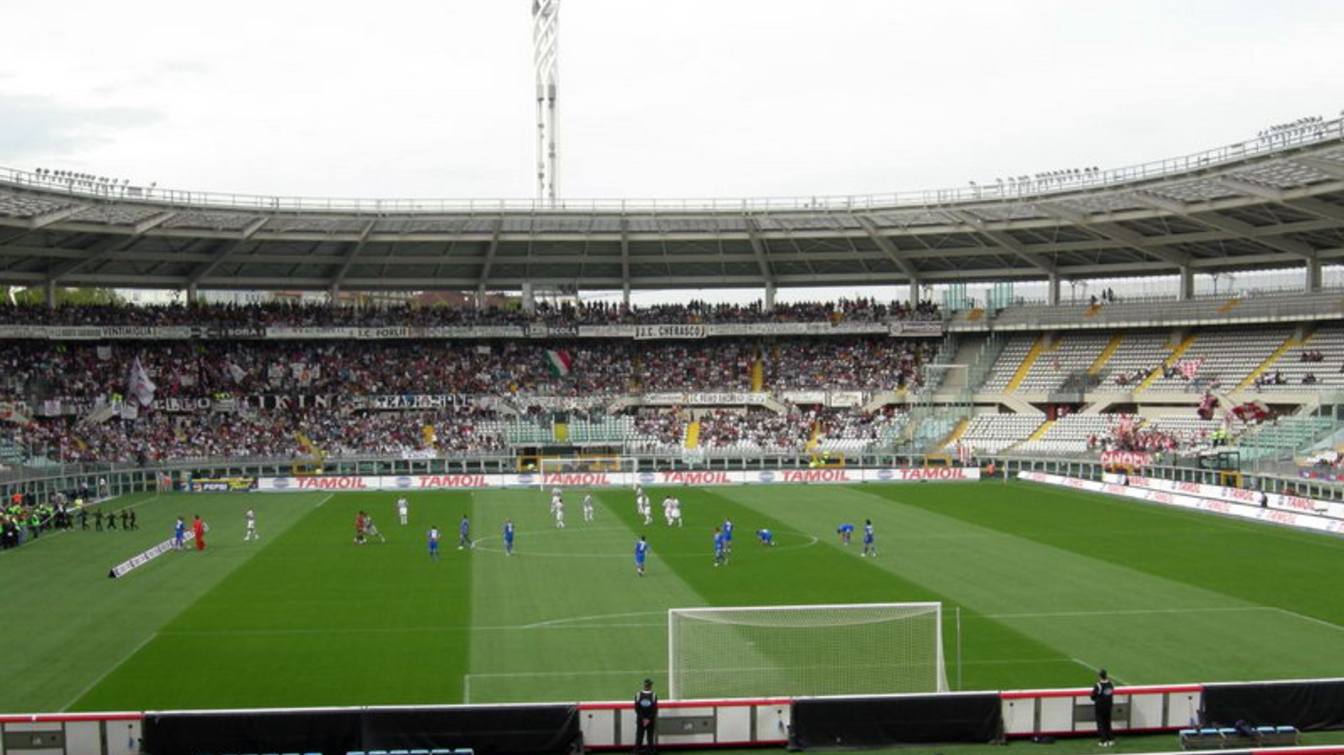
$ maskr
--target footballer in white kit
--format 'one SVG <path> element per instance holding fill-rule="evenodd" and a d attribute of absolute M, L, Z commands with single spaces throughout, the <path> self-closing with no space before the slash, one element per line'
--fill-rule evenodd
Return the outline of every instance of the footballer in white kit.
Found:
<path fill-rule="evenodd" d="M 409 505 L 407 499 L 403 496 L 397 499 L 396 505 L 401 525 L 406 526 L 408 523 L 408 517 Z"/>
<path fill-rule="evenodd" d="M 681 507 L 681 503 L 679 499 L 674 497 L 671 500 L 669 526 L 673 524 L 679 527 L 683 526 Z"/>
<path fill-rule="evenodd" d="M 244 539 L 246 541 L 260 539 L 256 529 L 256 516 L 254 510 L 250 509 L 245 513 L 246 529 Z"/>
<path fill-rule="evenodd" d="M 593 502 L 591 494 L 585 494 L 582 504 L 582 509 L 583 517 L 585 522 L 590 522 L 594 520 Z"/>
<path fill-rule="evenodd" d="M 674 499 L 670 496 L 665 496 L 662 502 L 662 510 L 667 525 L 671 526 L 673 522 L 672 510 L 674 503 Z"/>
<path fill-rule="evenodd" d="M 555 526 L 558 528 L 565 528 L 564 517 L 564 506 L 563 502 L 557 498 L 553 505 L 553 510 L 555 518 Z"/>

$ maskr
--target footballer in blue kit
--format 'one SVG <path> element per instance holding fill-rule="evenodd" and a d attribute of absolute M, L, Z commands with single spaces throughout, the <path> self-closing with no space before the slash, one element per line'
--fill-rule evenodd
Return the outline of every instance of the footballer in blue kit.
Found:
<path fill-rule="evenodd" d="M 850 545 L 853 532 L 855 528 L 853 524 L 849 523 L 842 523 L 837 529 L 837 534 L 839 535 L 841 543 L 846 546 Z"/>
<path fill-rule="evenodd" d="M 726 544 L 723 533 L 721 528 L 716 527 L 713 538 L 714 552 L 714 566 L 719 566 L 726 563 Z"/>
<path fill-rule="evenodd" d="M 506 555 L 512 555 L 514 543 L 514 525 L 510 519 L 506 519 L 503 528 L 503 536 Z"/>
<path fill-rule="evenodd" d="M 437 527 L 432 527 L 427 531 L 428 551 L 431 559 L 437 561 L 439 558 L 439 549 L 440 533 Z"/>
<path fill-rule="evenodd" d="M 863 535 L 863 549 L 862 556 L 872 555 L 873 557 L 877 556 L 875 541 L 874 527 L 870 519 L 865 520 Z"/>
<path fill-rule="evenodd" d="M 763 545 L 772 546 L 774 545 L 773 534 L 770 529 L 761 529 L 756 532 L 759 542 Z"/>
<path fill-rule="evenodd" d="M 723 526 L 723 537 L 725 549 L 730 554 L 732 550 L 733 530 L 733 524 L 730 519 L 725 519 Z"/>
<path fill-rule="evenodd" d="M 638 576 L 643 576 L 645 572 L 645 564 L 649 547 L 645 536 L 641 535 L 639 540 L 636 542 L 634 554 L 636 571 Z"/>
<path fill-rule="evenodd" d="M 458 549 L 470 548 L 473 545 L 470 539 L 470 525 L 468 517 L 464 514 L 460 522 L 459 529 L 459 540 Z"/>

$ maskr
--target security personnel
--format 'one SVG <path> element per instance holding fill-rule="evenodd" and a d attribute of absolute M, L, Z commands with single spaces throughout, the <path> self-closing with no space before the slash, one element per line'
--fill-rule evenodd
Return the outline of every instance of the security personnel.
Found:
<path fill-rule="evenodd" d="M 653 683 L 651 679 L 644 679 L 643 687 L 635 699 L 634 704 L 637 726 L 634 753 L 656 753 L 656 731 L 657 709 L 658 703 L 656 694 L 653 690 Z"/>
<path fill-rule="evenodd" d="M 1114 694 L 1114 685 L 1109 678 L 1106 669 L 1101 669 L 1098 673 L 1098 678 L 1091 691 L 1090 697 L 1094 705 L 1096 723 L 1100 739 L 1099 746 L 1110 747 L 1114 745 L 1114 740 L 1112 732 L 1112 710 Z"/>

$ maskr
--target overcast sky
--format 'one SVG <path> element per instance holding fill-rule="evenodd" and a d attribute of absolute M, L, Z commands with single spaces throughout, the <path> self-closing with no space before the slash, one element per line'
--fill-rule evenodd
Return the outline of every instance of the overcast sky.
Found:
<path fill-rule="evenodd" d="M 1344 106 L 1344 3 L 1333 1 L 1189 2 L 1182 0 L 1079 2 L 832 0 L 564 0 L 560 17 L 561 193 L 569 197 L 697 197 L 870 193 L 942 187 L 1056 168 L 1122 165 L 1239 141 L 1267 125 L 1306 115 L 1335 116 Z M 530 0 L 470 0 L 363 3 L 236 2 L 223 3 L 65 1 L 8 7 L 0 76 L 0 166 L 65 168 L 182 188 L 274 194 L 406 197 L 531 197 L 535 192 Z"/>

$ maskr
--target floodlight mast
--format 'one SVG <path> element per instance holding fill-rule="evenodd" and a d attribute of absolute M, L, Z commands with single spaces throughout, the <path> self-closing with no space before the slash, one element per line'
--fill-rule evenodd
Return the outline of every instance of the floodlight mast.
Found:
<path fill-rule="evenodd" d="M 556 203 L 558 178 L 557 140 L 558 38 L 558 15 L 560 0 L 532 0 L 534 66 L 536 101 L 538 198 L 553 207 Z"/>

